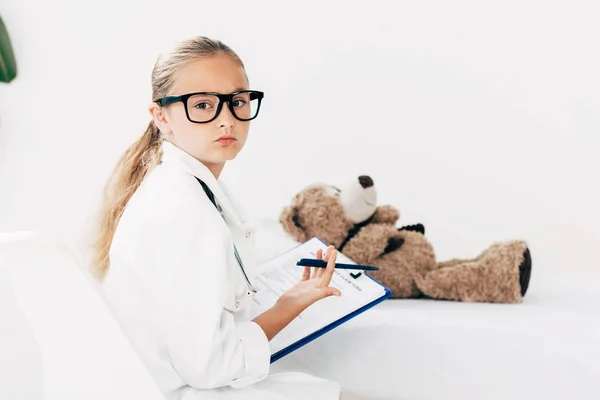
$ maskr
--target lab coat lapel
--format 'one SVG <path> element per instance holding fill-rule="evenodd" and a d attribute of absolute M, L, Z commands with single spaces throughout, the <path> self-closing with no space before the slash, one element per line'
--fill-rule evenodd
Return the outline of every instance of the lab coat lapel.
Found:
<path fill-rule="evenodd" d="M 233 195 L 223 183 L 218 181 L 209 169 L 201 162 L 194 157 L 167 141 L 164 141 L 162 162 L 176 165 L 204 182 L 213 193 L 217 201 L 222 208 L 225 215 L 226 222 L 229 227 L 235 243 L 247 269 L 245 269 L 251 281 L 254 281 L 255 275 L 256 258 L 255 249 L 254 227 L 249 222 L 245 213 Z"/>
<path fill-rule="evenodd" d="M 162 161 L 166 163 L 177 163 L 190 173 L 204 182 L 210 189 L 231 223 L 236 227 L 243 229 L 244 220 L 240 217 L 241 211 L 230 199 L 230 194 L 217 180 L 208 167 L 191 155 L 173 144 L 165 140 L 163 143 L 163 154 Z"/>
<path fill-rule="evenodd" d="M 254 224 L 248 217 L 243 208 L 239 203 L 236 198 L 226 185 L 222 184 L 222 188 L 230 201 L 233 211 L 239 224 L 231 227 L 231 231 L 234 236 L 236 244 L 242 256 L 247 267 L 248 274 L 254 277 L 254 271 L 256 262 L 255 245 L 256 244 L 254 236 L 253 236 L 256 230 Z"/>

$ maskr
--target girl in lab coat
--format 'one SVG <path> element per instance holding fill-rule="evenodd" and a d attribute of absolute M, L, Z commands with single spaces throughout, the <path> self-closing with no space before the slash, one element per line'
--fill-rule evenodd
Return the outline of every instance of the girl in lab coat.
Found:
<path fill-rule="evenodd" d="M 335 400 L 341 397 L 338 383 L 299 373 L 269 374 L 270 358 L 269 341 L 312 303 L 341 292 L 330 286 L 337 251 L 331 247 L 317 256 L 328 262 L 328 268 L 305 269 L 302 279 L 279 299 L 274 307 L 251 320 L 249 313 L 254 290 L 253 233 L 248 218 L 219 177 L 227 161 L 236 157 L 246 143 L 251 119 L 257 118 L 264 94 L 250 86 L 243 62 L 232 49 L 220 41 L 204 37 L 195 37 L 184 41 L 157 59 L 151 75 L 152 91 L 151 120 L 144 134 L 128 148 L 119 161 L 106 187 L 103 212 L 95 242 L 92 269 L 113 312 L 168 400 L 211 398 L 308 399 Z"/>

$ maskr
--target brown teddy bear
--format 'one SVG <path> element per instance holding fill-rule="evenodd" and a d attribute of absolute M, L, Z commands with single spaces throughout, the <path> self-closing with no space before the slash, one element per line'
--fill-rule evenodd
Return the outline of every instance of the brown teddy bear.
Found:
<path fill-rule="evenodd" d="M 342 190 L 330 185 L 322 184 L 310 185 L 293 197 L 291 206 L 285 206 L 280 215 L 279 221 L 285 231 L 300 243 L 316 236 L 334 247 L 358 264 L 378 266 L 379 270 L 368 273 L 389 288 L 393 294 L 392 298 L 408 298 L 423 297 L 470 302 L 512 303 L 521 302 L 528 288 L 531 270 L 531 256 L 527 244 L 522 241 L 495 243 L 473 259 L 455 259 L 437 263 L 433 247 L 425 237 L 425 227 L 421 224 L 395 227 L 400 215 L 397 209 L 390 205 L 376 206 L 377 196 L 373 180 L 368 176 L 363 175 Z"/>

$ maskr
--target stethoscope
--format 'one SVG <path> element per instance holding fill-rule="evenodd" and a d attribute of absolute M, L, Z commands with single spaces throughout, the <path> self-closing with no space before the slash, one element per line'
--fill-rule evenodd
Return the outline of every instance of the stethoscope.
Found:
<path fill-rule="evenodd" d="M 243 261 L 238 251 L 234 240 L 233 244 L 235 257 L 242 272 L 246 281 L 248 287 L 253 293 L 257 292 L 256 288 L 252 285 L 249 279 L 245 269 Z M 224 215 L 223 210 L 219 204 L 215 201 L 215 197 L 213 193 L 207 185 L 200 179 L 197 176 L 196 178 L 202 186 L 207 196 L 219 212 L 222 218 L 225 219 Z"/>

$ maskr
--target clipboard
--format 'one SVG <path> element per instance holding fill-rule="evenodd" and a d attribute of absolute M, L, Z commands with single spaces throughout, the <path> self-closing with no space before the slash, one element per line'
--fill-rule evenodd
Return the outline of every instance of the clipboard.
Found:
<path fill-rule="evenodd" d="M 393 294 L 390 289 L 374 278 L 366 273 L 364 275 L 378 284 L 384 289 L 384 294 L 380 297 L 339 319 L 312 333 L 271 355 L 270 363 L 273 363 L 285 356 L 313 341 L 328 332 L 361 314 L 380 303 L 391 297 Z M 324 245 L 329 246 L 329 244 L 319 237 L 315 237 L 319 239 Z"/>

